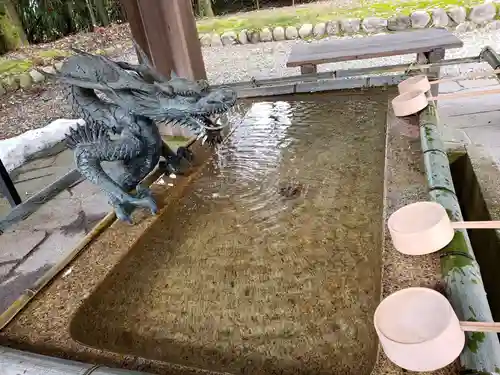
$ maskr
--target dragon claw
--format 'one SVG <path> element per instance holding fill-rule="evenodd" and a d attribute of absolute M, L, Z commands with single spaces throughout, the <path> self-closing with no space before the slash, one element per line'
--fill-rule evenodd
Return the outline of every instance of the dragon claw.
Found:
<path fill-rule="evenodd" d="M 123 205 L 118 205 L 116 206 L 115 207 L 115 213 L 117 217 L 120 221 L 122 221 L 126 222 L 130 224 L 133 224 L 133 222 L 130 215 L 131 215 L 131 211 L 130 213 Z"/>
<path fill-rule="evenodd" d="M 220 130 L 212 131 L 208 130 L 205 135 L 203 139 L 203 143 L 207 143 L 210 147 L 213 147 L 223 142 L 223 136 Z"/>
<path fill-rule="evenodd" d="M 114 208 L 116 216 L 120 220 L 128 223 L 133 224 L 131 216 L 135 208 L 139 207 L 149 209 L 153 215 L 157 214 L 158 208 L 156 203 L 149 188 L 145 187 L 141 185 L 137 185 L 136 190 L 136 195 L 128 197 L 125 201 L 117 202 L 111 202 Z"/>
<path fill-rule="evenodd" d="M 136 196 L 132 198 L 132 200 L 130 203 L 136 206 L 145 208 L 150 209 L 151 213 L 155 214 L 159 211 L 155 200 L 152 194 L 150 189 L 144 186 L 139 184 L 136 188 Z"/>
<path fill-rule="evenodd" d="M 165 156 L 166 162 L 160 167 L 170 173 L 179 174 L 184 174 L 186 168 L 191 164 L 194 159 L 194 154 L 188 148 L 184 147 L 179 147 L 176 153 Z"/>
<path fill-rule="evenodd" d="M 194 159 L 194 155 L 193 152 L 186 147 L 181 146 L 180 148 L 179 146 L 176 152 L 176 153 L 179 158 L 182 158 L 186 160 L 191 163 Z"/>

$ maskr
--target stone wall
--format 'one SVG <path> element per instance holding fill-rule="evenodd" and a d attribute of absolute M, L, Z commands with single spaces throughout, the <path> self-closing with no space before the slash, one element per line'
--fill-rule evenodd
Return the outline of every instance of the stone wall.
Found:
<path fill-rule="evenodd" d="M 469 31 L 488 24 L 495 29 L 500 28 L 499 14 L 495 3 L 489 2 L 469 8 L 458 6 L 447 10 L 436 8 L 429 11 L 417 10 L 408 15 L 395 15 L 387 19 L 377 17 L 355 18 L 329 21 L 315 24 L 304 24 L 300 26 L 287 26 L 267 27 L 261 30 L 227 31 L 220 35 L 216 33 L 200 35 L 201 44 L 206 47 L 213 46 L 225 46 L 239 44 L 253 44 L 264 42 L 303 39 L 319 39 L 329 36 L 334 36 L 381 33 L 433 27 L 454 29 L 458 32 Z"/>

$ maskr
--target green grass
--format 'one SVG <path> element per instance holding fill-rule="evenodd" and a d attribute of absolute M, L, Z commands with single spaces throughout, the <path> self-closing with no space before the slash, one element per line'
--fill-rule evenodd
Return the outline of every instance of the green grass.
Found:
<path fill-rule="evenodd" d="M 23 73 L 31 69 L 33 65 L 31 60 L 27 59 L 12 60 L 0 58 L 0 76 L 4 76 L 18 74 Z"/>
<path fill-rule="evenodd" d="M 289 7 L 271 10 L 250 12 L 234 15 L 198 20 L 197 25 L 199 33 L 206 33 L 215 32 L 219 34 L 229 30 L 238 31 L 245 29 L 251 31 L 273 26 L 298 26 L 305 23 L 315 23 L 348 18 L 365 18 L 369 16 L 386 18 L 398 14 L 409 14 L 416 10 L 429 10 L 433 8 L 442 8 L 447 9 L 454 6 L 464 6 L 469 7 L 483 3 L 483 0 L 403 0 L 383 1 L 361 0 L 361 6 L 355 7 L 336 7 L 332 5 L 320 5 L 312 3 L 311 6 Z M 0 58 L 0 76 L 19 74 L 29 71 L 34 66 L 34 60 L 28 59 L 9 60 Z M 71 55 L 70 51 L 52 49 L 37 52 L 34 59 L 50 60 Z M 92 53 L 103 54 L 104 50 L 99 50 Z"/>
<path fill-rule="evenodd" d="M 45 50 L 37 52 L 37 56 L 41 58 L 51 59 L 59 57 L 66 57 L 72 54 L 70 51 L 66 51 L 55 49 L 51 49 L 49 50 Z"/>
<path fill-rule="evenodd" d="M 447 9 L 454 6 L 471 6 L 482 4 L 482 0 L 409 0 L 405 1 L 391 1 L 373 2 L 367 1 L 362 6 L 351 8 L 336 8 L 328 5 L 323 8 L 313 7 L 310 8 L 306 7 L 296 8 L 292 13 L 290 10 L 286 11 L 276 10 L 262 14 L 258 12 L 253 12 L 236 16 L 219 17 L 211 19 L 198 20 L 198 31 L 201 33 L 208 33 L 213 32 L 220 33 L 231 30 L 238 31 L 245 29 L 252 30 L 260 29 L 271 26 L 297 26 L 306 23 L 315 23 L 348 18 L 365 18 L 370 16 L 386 18 L 396 14 L 409 14 L 416 10 L 429 10 L 433 8 L 443 8 Z"/>

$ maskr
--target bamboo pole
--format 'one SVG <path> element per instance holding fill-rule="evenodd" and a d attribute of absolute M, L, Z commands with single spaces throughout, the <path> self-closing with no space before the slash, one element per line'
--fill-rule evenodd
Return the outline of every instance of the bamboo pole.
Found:
<path fill-rule="evenodd" d="M 456 313 L 460 320 L 479 321 L 494 321 L 483 284 L 479 267 L 474 255 L 466 229 L 455 230 L 455 235 L 451 243 L 441 250 L 441 272 L 446 285 L 446 293 Z M 430 199 L 444 206 L 451 221 L 463 221 L 460 206 L 455 191 L 449 166 L 449 161 L 439 134 L 437 110 L 433 102 L 420 113 L 419 119 L 421 143 L 424 157 L 425 171 L 430 191 Z M 460 356 L 460 363 L 465 369 L 486 374 L 492 374 L 500 372 L 500 344 L 497 334 L 493 333 L 474 332 L 466 334 L 467 341 L 464 349 Z"/>

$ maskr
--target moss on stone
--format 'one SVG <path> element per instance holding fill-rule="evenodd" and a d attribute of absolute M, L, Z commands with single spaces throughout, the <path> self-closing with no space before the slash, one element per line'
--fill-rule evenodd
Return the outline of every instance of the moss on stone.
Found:
<path fill-rule="evenodd" d="M 51 49 L 49 50 L 44 50 L 37 52 L 37 56 L 41 58 L 53 59 L 56 58 L 63 58 L 71 55 L 72 53 L 69 51 L 60 50 L 56 49 Z"/>
<path fill-rule="evenodd" d="M 324 11 L 318 11 L 318 9 L 313 7 L 307 7 L 291 9 L 290 8 L 276 9 L 272 12 L 256 12 L 242 13 L 241 16 L 225 16 L 200 20 L 198 22 L 198 31 L 201 33 L 208 33 L 215 32 L 220 34 L 226 31 L 240 31 L 244 29 L 256 30 L 260 30 L 265 27 L 288 26 L 298 26 L 307 23 L 315 24 L 320 22 L 324 22 L 348 18 L 357 18 L 376 17 L 387 18 L 394 15 L 401 14 L 409 15 L 416 10 L 429 10 L 433 8 L 439 8 L 448 9 L 457 6 L 464 6 L 469 7 L 484 3 L 480 0 L 468 0 L 464 1 L 456 0 L 409 0 L 401 2 L 390 2 L 386 1 L 374 2 L 369 1 L 361 6 L 357 7 L 343 7 L 325 6 Z"/>
<path fill-rule="evenodd" d="M 31 69 L 33 65 L 32 61 L 28 59 L 20 59 L 16 60 L 8 59 L 0 59 L 0 76 L 5 76 L 23 73 Z"/>
<path fill-rule="evenodd" d="M 455 253 L 459 252 L 470 255 L 467 243 L 462 232 L 457 230 L 451 242 L 442 250 L 443 254 L 441 258 L 441 271 L 444 276 L 449 275 L 450 273 L 455 271 L 460 272 L 460 269 L 473 265 L 473 261 L 466 256 L 454 255 L 447 255 L 446 252 L 448 251 L 452 251 Z"/>
<path fill-rule="evenodd" d="M 0 14 L 0 34 L 5 44 L 6 50 L 14 50 L 22 46 L 22 40 L 18 30 L 12 23 L 8 16 L 4 14 Z"/>
<path fill-rule="evenodd" d="M 462 157 L 466 154 L 465 151 L 450 151 L 452 152 L 447 152 L 449 164 L 451 165 L 452 164 L 456 161 Z"/>

